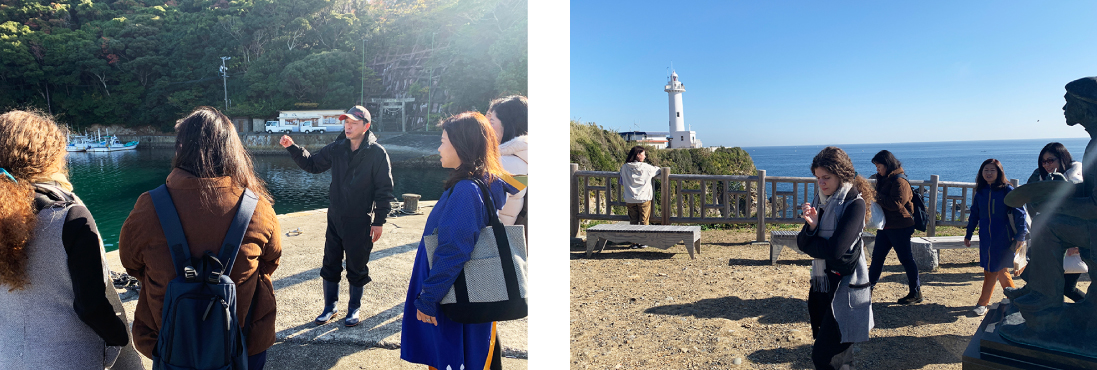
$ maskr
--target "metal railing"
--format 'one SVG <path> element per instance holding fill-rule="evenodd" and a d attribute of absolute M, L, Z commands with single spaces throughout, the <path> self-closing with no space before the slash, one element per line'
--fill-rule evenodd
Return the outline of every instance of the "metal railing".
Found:
<path fill-rule="evenodd" d="M 672 174 L 669 167 L 662 167 L 659 176 L 653 180 L 653 207 L 650 219 L 665 225 L 676 223 L 685 224 L 755 224 L 759 243 L 766 240 L 765 225 L 769 223 L 778 224 L 798 224 L 803 222 L 799 215 L 800 204 L 811 201 L 815 195 L 815 177 L 766 177 L 766 170 L 757 170 L 756 176 L 736 175 L 714 175 Z M 626 206 L 619 180 L 619 172 L 603 171 L 578 171 L 578 164 L 571 164 L 571 236 L 577 235 L 580 220 L 604 220 L 627 221 Z M 975 183 L 939 181 L 939 175 L 932 175 L 930 180 L 909 180 L 916 193 L 922 196 L 928 212 L 927 236 L 935 236 L 937 226 L 950 226 L 965 227 Z M 1013 179 L 1012 183 L 1016 186 L 1019 180 Z"/>

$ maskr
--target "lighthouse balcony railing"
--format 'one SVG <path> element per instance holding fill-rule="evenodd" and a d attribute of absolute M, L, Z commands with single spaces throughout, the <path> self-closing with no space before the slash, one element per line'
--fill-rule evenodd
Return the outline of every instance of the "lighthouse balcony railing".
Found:
<path fill-rule="evenodd" d="M 800 205 L 813 199 L 816 193 L 815 177 L 766 176 L 766 170 L 757 170 L 757 175 L 717 175 L 673 174 L 669 167 L 662 167 L 660 176 L 653 179 L 653 195 L 650 219 L 652 223 L 667 225 L 676 224 L 754 224 L 757 231 L 757 241 L 766 241 L 766 224 L 802 224 Z M 580 222 L 586 220 L 629 221 L 618 171 L 578 171 L 578 164 L 571 164 L 571 236 L 577 235 Z M 939 181 L 939 175 L 932 175 L 930 180 L 909 180 L 915 191 L 927 206 L 928 218 L 926 236 L 935 237 L 937 226 L 965 227 L 975 183 Z"/>

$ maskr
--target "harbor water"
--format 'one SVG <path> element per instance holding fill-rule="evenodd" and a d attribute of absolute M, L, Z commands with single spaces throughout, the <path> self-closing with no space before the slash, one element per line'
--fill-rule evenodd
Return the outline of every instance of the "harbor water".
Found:
<path fill-rule="evenodd" d="M 108 251 L 117 250 L 118 234 L 124 221 L 131 211 L 138 196 L 162 184 L 171 170 L 171 162 L 174 152 L 170 149 L 139 149 L 129 151 L 94 153 L 75 152 L 68 154 L 69 174 L 76 193 L 85 203 L 94 217 Z M 328 207 L 328 192 L 331 179 L 330 172 L 311 174 L 300 169 L 287 154 L 253 156 L 254 166 L 259 177 L 264 180 L 275 201 L 274 210 L 279 214 Z M 421 194 L 423 200 L 437 200 L 441 194 L 443 181 L 449 174 L 449 170 L 438 168 L 394 168 L 392 172 L 394 180 L 394 196 L 398 198 L 405 193 Z M 390 151 L 392 162 L 417 157 L 422 154 Z"/>

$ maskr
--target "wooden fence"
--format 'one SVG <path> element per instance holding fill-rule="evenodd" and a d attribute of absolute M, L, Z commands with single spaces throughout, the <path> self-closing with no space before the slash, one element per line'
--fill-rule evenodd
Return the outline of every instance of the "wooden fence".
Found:
<path fill-rule="evenodd" d="M 798 224 L 803 222 L 799 215 L 800 205 L 813 199 L 815 195 L 815 177 L 766 177 L 766 170 L 758 170 L 756 176 L 734 175 L 671 174 L 669 167 L 663 167 L 659 176 L 654 179 L 653 189 L 656 189 L 651 218 L 652 222 L 662 224 L 756 224 L 758 242 L 766 241 L 765 223 L 784 224 Z M 577 236 L 580 220 L 603 220 L 628 221 L 618 172 L 602 171 L 578 171 L 578 164 L 571 164 L 571 236 Z M 910 183 L 923 198 L 929 215 L 926 236 L 934 236 L 937 225 L 966 227 L 970 199 L 974 192 L 975 183 L 939 181 L 939 175 L 932 175 L 929 180 L 909 180 Z M 1012 183 L 1016 186 L 1019 180 L 1013 179 Z"/>

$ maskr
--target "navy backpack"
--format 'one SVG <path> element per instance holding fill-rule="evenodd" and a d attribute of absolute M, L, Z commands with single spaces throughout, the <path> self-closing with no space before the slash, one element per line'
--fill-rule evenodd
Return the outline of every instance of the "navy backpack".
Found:
<path fill-rule="evenodd" d="M 236 285 L 228 276 L 239 250 L 242 240 L 258 201 L 254 193 L 246 189 L 242 195 L 237 211 L 217 257 L 211 252 L 193 259 L 177 213 L 166 187 L 162 185 L 150 192 L 159 221 L 167 239 L 177 277 L 168 283 L 163 306 L 161 327 L 153 355 L 153 369 L 160 370 L 193 369 L 223 369 L 246 370 L 248 357 L 245 344 L 245 331 L 240 328 L 236 313 Z M 250 321 L 251 309 L 246 320 Z"/>

